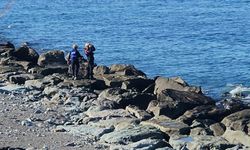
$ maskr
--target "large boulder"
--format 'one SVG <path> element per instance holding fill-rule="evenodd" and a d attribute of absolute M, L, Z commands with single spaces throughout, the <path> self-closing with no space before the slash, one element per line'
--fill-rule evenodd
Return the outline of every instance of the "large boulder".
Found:
<path fill-rule="evenodd" d="M 151 100 L 155 99 L 155 96 L 151 94 L 145 93 L 140 93 L 129 90 L 125 90 L 120 88 L 110 88 L 103 91 L 99 94 L 98 99 L 100 101 L 106 100 L 115 101 L 118 105 L 120 108 L 124 108 L 129 105 L 134 105 L 141 109 L 145 110 L 146 109 L 148 105 Z"/>
<path fill-rule="evenodd" d="M 39 66 L 29 69 L 28 72 L 32 74 L 39 74 L 44 76 L 51 75 L 56 73 L 61 74 L 66 74 L 68 70 L 68 66 L 66 65 L 61 65 L 53 64 L 55 65 L 51 65 L 44 67 L 39 67 Z"/>
<path fill-rule="evenodd" d="M 0 52 L 1 56 L 3 56 L 7 57 L 11 56 L 15 49 L 15 47 L 12 43 L 8 42 L 6 43 L 1 43 L 0 46 Z"/>
<path fill-rule="evenodd" d="M 150 126 L 143 126 L 139 125 L 141 126 L 137 126 L 126 128 L 119 130 L 106 134 L 105 134 L 100 138 L 100 142 L 112 144 L 123 144 L 125 145 L 142 140 L 143 139 L 164 139 L 165 136 L 164 135 L 160 130 Z"/>
<path fill-rule="evenodd" d="M 97 66 L 95 67 L 94 67 L 93 71 L 94 75 L 102 75 L 110 73 L 109 72 L 109 68 L 106 66 Z"/>
<path fill-rule="evenodd" d="M 169 78 L 162 77 L 158 77 L 155 82 L 155 87 L 154 94 L 160 94 L 163 90 L 170 89 L 181 91 L 185 91 L 197 93 L 201 94 L 202 92 L 200 87 L 189 86 L 184 80 L 179 77 Z"/>
<path fill-rule="evenodd" d="M 220 107 L 218 107 L 214 105 L 204 105 L 198 106 L 192 109 L 186 111 L 183 115 L 178 118 L 178 120 L 182 121 L 188 124 L 190 124 L 193 120 L 198 119 L 211 119 L 216 121 L 219 122 L 225 117 L 228 115 L 240 110 L 244 109 L 245 108 L 240 106 L 242 105 L 239 105 L 235 104 L 231 109 L 227 109 Z"/>
<path fill-rule="evenodd" d="M 121 87 L 123 82 L 130 79 L 134 79 L 135 77 L 124 76 L 118 75 L 103 75 L 102 77 L 106 85 L 106 86 L 111 87 Z"/>
<path fill-rule="evenodd" d="M 38 59 L 38 64 L 39 66 L 43 66 L 43 67 L 48 65 L 52 65 L 53 66 L 54 64 L 65 65 L 66 63 L 66 61 L 64 57 L 64 52 L 59 50 L 53 50 L 55 51 L 51 50 L 53 51 L 49 51 L 40 55 Z"/>
<path fill-rule="evenodd" d="M 14 51 L 12 55 L 18 60 L 23 61 L 28 61 L 34 63 L 32 64 L 36 64 L 38 60 L 39 56 L 39 54 L 33 49 L 25 45 L 22 46 Z"/>
<path fill-rule="evenodd" d="M 209 97 L 205 96 L 201 94 L 193 93 L 195 92 L 180 91 L 168 89 L 163 91 L 159 94 L 158 95 L 157 100 L 151 101 L 147 109 L 147 111 L 152 112 L 155 116 L 164 115 L 165 115 L 171 118 L 176 118 L 183 114 L 185 111 L 193 108 L 197 106 L 204 105 L 213 105 L 215 102 Z"/>
<path fill-rule="evenodd" d="M 238 112 L 236 112 L 226 117 L 222 120 L 222 122 L 227 128 L 224 134 L 223 135 L 224 138 L 231 142 L 236 143 L 234 144 L 239 143 L 243 144 L 247 146 L 250 146 L 250 109 L 246 109 Z"/>
<path fill-rule="evenodd" d="M 124 64 L 114 64 L 110 66 L 110 73 L 113 73 L 121 75 L 132 76 L 146 76 L 146 74 L 141 71 L 137 69 L 132 65 Z"/>
<path fill-rule="evenodd" d="M 136 90 L 141 92 L 151 85 L 152 84 L 154 83 L 154 80 L 150 79 L 142 78 L 136 78 L 132 79 L 129 79 L 123 82 L 121 88 L 124 89 L 136 89 Z"/>

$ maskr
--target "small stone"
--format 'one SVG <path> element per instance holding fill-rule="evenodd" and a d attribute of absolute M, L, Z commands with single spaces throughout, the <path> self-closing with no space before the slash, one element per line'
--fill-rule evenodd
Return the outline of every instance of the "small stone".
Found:
<path fill-rule="evenodd" d="M 24 126 L 32 126 L 33 124 L 31 120 L 31 118 L 30 120 L 29 118 L 21 122 L 21 125 Z"/>
<path fill-rule="evenodd" d="M 57 132 L 65 132 L 67 131 L 63 128 L 57 127 L 59 128 L 57 128 L 52 131 Z"/>
<path fill-rule="evenodd" d="M 68 146 L 73 147 L 77 145 L 77 144 L 73 142 L 71 143 L 66 144 L 66 146 Z"/>

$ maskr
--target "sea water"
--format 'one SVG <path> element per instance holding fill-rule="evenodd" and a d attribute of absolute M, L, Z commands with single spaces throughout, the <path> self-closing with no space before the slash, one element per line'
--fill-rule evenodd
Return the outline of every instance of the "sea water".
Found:
<path fill-rule="evenodd" d="M 159 76 L 164 76 L 168 77 L 179 76 L 192 85 L 200 85 L 206 94 L 215 98 L 219 98 L 222 90 L 229 84 L 242 84 L 246 86 L 250 86 L 250 61 L 249 57 L 250 43 L 250 0 L 155 0 L 76 0 L 0 0 L 0 37 L 1 41 L 5 41 L 9 40 L 18 46 L 23 42 L 27 42 L 40 53 L 54 49 L 59 49 L 67 52 L 71 49 L 71 45 L 75 43 L 79 44 L 81 51 L 85 42 L 92 42 L 96 47 L 95 57 L 97 65 L 107 65 L 120 63 L 131 64 L 143 71 L 150 77 Z"/>

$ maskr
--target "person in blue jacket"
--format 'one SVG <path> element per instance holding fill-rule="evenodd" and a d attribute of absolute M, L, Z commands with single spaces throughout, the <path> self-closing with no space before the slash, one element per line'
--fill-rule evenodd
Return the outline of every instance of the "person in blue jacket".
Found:
<path fill-rule="evenodd" d="M 72 48 L 74 48 L 70 51 L 69 56 L 67 61 L 68 65 L 71 65 L 72 69 L 72 71 L 73 79 L 76 80 L 78 76 L 79 68 L 80 65 L 79 64 L 82 58 L 82 57 L 78 50 L 78 46 L 77 44 L 73 44 Z"/>

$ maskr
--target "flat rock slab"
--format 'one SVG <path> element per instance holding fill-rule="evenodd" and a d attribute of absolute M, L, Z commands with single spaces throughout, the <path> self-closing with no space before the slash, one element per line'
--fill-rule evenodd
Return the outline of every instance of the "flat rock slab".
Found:
<path fill-rule="evenodd" d="M 88 136 L 90 138 L 94 139 L 98 139 L 103 135 L 113 131 L 114 129 L 114 127 L 108 127 L 104 128 L 95 126 L 87 125 L 79 125 L 75 126 L 57 126 L 57 128 L 62 129 L 64 129 L 70 133 L 74 135 L 83 136 Z"/>
<path fill-rule="evenodd" d="M 109 110 L 95 111 L 86 111 L 85 113 L 88 117 L 93 118 L 105 118 L 120 117 L 130 117 L 130 115 L 126 110 L 122 109 L 111 109 L 113 110 Z"/>
<path fill-rule="evenodd" d="M 236 145 L 232 144 L 231 145 L 228 141 L 221 137 L 216 136 L 172 136 L 171 138 L 170 136 L 169 144 L 175 149 L 181 149 L 185 147 L 188 149 L 193 150 L 207 149 L 220 150 L 230 148 Z"/>
<path fill-rule="evenodd" d="M 169 119 L 161 118 L 152 118 L 152 119 L 145 121 L 141 122 L 141 124 L 147 126 L 151 126 L 155 127 L 159 129 L 163 132 L 169 135 L 184 134 L 188 134 L 190 131 L 190 127 L 187 125 L 181 122 L 173 121 L 175 120 L 170 121 Z"/>
<path fill-rule="evenodd" d="M 161 139 L 143 139 L 137 142 L 126 145 L 112 145 L 110 146 L 110 150 L 138 150 L 138 149 L 143 150 L 154 150 L 158 148 L 164 148 L 164 150 L 173 150 L 172 148 L 168 147 L 169 145 L 167 142 Z"/>
<path fill-rule="evenodd" d="M 244 145 L 250 147 L 250 136 L 245 133 L 242 131 L 236 131 L 228 129 L 227 129 L 223 135 L 222 137 L 223 137 L 231 143 L 235 144 L 239 144 L 239 143 Z"/>
<path fill-rule="evenodd" d="M 159 130 L 153 127 L 147 126 L 133 126 L 135 127 L 126 128 L 103 135 L 100 139 L 100 142 L 111 144 L 128 144 L 139 141 L 143 139 L 164 139 L 164 134 Z"/>

